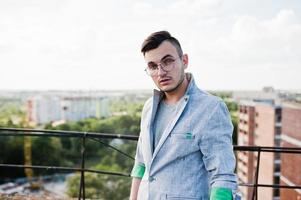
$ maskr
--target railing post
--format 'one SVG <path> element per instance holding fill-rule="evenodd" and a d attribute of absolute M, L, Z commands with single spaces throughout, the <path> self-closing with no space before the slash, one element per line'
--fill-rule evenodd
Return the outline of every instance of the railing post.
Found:
<path fill-rule="evenodd" d="M 253 199 L 257 200 L 258 198 L 258 181 L 259 171 L 260 161 L 261 147 L 258 147 L 257 151 L 258 155 L 257 158 L 257 162 L 255 176 L 255 181 L 253 189 L 252 199 L 255 200 Z"/>
<path fill-rule="evenodd" d="M 86 132 L 85 132 L 83 137 L 82 140 L 82 146 L 81 150 L 82 150 L 81 154 L 82 158 L 81 163 L 81 175 L 80 184 L 79 195 L 78 200 L 81 200 L 81 197 L 83 197 L 83 200 L 85 200 L 85 176 L 84 178 L 85 172 L 84 173 L 85 165 L 85 144 L 86 136 Z"/>

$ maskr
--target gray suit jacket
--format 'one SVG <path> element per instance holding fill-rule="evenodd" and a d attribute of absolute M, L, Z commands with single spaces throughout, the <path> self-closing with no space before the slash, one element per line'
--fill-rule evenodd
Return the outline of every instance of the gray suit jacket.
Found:
<path fill-rule="evenodd" d="M 192 75 L 188 74 L 190 78 L 190 82 L 182 102 L 175 117 L 168 125 L 155 149 L 152 149 L 152 126 L 155 115 L 162 93 L 155 90 L 154 96 L 145 103 L 142 114 L 141 125 L 141 131 L 138 142 L 135 163 L 137 165 L 145 165 L 145 171 L 139 188 L 138 195 L 138 200 L 164 200 L 162 199 L 192 200 L 209 199 L 210 189 L 214 187 L 230 188 L 235 195 L 237 187 L 237 179 L 234 173 L 235 165 L 235 158 L 233 153 L 232 138 L 233 128 L 226 105 L 220 98 L 213 96 L 197 88 L 194 82 Z"/>

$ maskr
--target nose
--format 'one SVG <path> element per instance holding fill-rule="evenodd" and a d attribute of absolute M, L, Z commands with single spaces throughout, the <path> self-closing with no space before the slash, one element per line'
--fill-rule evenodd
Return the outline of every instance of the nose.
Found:
<path fill-rule="evenodd" d="M 162 76 L 166 74 L 167 72 L 163 70 L 162 66 L 160 63 L 158 66 L 158 76 Z"/>

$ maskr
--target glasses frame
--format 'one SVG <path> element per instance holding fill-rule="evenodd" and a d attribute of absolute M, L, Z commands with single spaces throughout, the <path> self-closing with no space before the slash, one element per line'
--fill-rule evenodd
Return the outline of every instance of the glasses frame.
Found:
<path fill-rule="evenodd" d="M 175 61 L 180 58 L 182 58 L 182 56 L 179 56 L 175 58 L 173 57 L 170 58 L 174 59 L 172 63 L 170 65 L 172 65 L 172 68 L 170 70 L 166 70 L 165 67 L 167 66 L 169 66 L 162 63 L 164 59 L 157 63 L 156 62 L 157 67 L 156 71 L 155 69 L 153 73 L 149 73 L 149 67 L 146 67 L 144 70 L 148 76 L 154 76 L 158 73 L 159 69 L 159 67 L 165 72 L 167 72 L 172 71 L 175 65 Z"/>

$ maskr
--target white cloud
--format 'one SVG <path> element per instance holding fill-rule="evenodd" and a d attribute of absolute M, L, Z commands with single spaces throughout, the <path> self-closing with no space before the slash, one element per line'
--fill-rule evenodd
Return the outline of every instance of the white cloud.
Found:
<path fill-rule="evenodd" d="M 220 54 L 225 56 L 223 60 L 238 67 L 245 66 L 256 66 L 256 64 L 272 63 L 276 65 L 280 64 L 284 67 L 289 67 L 299 62 L 300 64 L 301 52 L 301 46 L 295 44 L 301 44 L 301 24 L 296 23 L 294 12 L 292 11 L 283 10 L 279 12 L 277 16 L 274 18 L 262 21 L 259 20 L 254 17 L 244 16 L 240 17 L 233 26 L 232 32 L 228 35 L 220 38 L 216 41 L 215 48 L 220 51 Z M 287 64 L 289 66 L 283 66 Z"/>
<path fill-rule="evenodd" d="M 111 89 L 151 88 L 153 85 L 143 71 L 144 63 L 139 51 L 140 45 L 143 40 L 150 32 L 159 30 L 166 29 L 180 39 L 185 52 L 189 52 L 191 63 L 189 70 L 194 72 L 197 80 L 207 89 L 226 89 L 259 88 L 265 84 L 274 85 L 278 87 L 295 88 L 300 81 L 294 79 L 296 72 L 300 74 L 301 30 L 300 17 L 296 14 L 297 10 L 284 6 L 268 16 L 250 13 L 232 12 L 236 5 L 238 10 L 246 9 L 243 5 L 231 1 L 227 2 L 219 0 L 198 0 L 154 1 L 126 0 L 104 1 L 72 1 L 68 0 L 60 1 L 16 1 L 0 1 L 0 59 L 0 89 L 19 88 L 54 88 L 58 89 L 73 88 L 88 89 L 92 88 Z M 257 76 L 262 78 L 255 81 L 244 81 L 243 74 L 250 74 L 255 75 L 273 70 L 273 77 Z M 274 6 L 267 3 L 263 6 Z M 283 78 L 287 81 L 276 81 Z"/>

